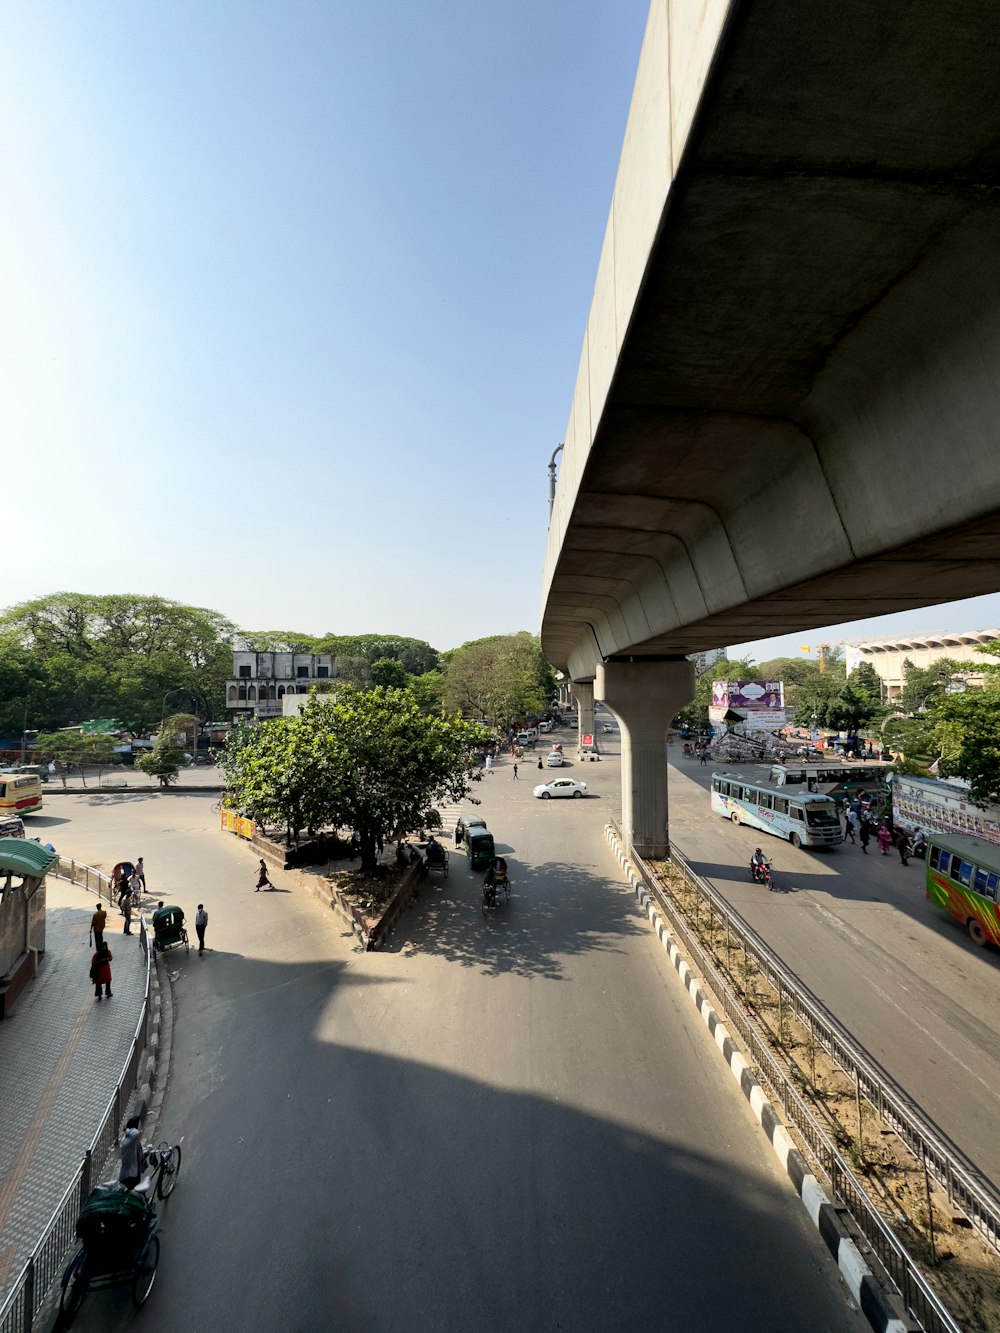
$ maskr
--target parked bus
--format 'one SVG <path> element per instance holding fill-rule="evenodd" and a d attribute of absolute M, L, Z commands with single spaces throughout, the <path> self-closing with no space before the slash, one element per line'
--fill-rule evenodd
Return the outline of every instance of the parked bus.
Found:
<path fill-rule="evenodd" d="M 743 824 L 789 841 L 795 846 L 830 846 L 843 841 L 843 829 L 835 801 L 829 796 L 796 790 L 779 789 L 755 782 L 735 773 L 713 773 L 711 798 L 712 810 L 738 825 Z"/>
<path fill-rule="evenodd" d="M 0 818 L 30 815 L 41 811 L 43 803 L 41 780 L 36 774 L 4 773 L 0 772 Z"/>
<path fill-rule="evenodd" d="M 975 804 L 968 785 L 959 781 L 895 774 L 891 782 L 894 823 L 937 832 L 945 835 L 971 836 L 996 845 L 1000 857 L 1000 806 L 992 804 L 982 808 Z"/>
<path fill-rule="evenodd" d="M 886 778 L 890 767 L 884 762 L 863 760 L 851 761 L 843 760 L 839 762 L 791 762 L 773 765 L 770 770 L 770 782 L 774 787 L 803 786 L 809 791 L 830 796 L 843 803 L 865 795 L 880 800 L 887 792 Z"/>
<path fill-rule="evenodd" d="M 929 837 L 926 873 L 926 895 L 933 904 L 950 915 L 964 927 L 976 944 L 982 946 L 989 942 L 1000 947 L 1000 913 L 998 909 L 998 889 L 1000 885 L 1000 848 L 978 837 L 935 833 Z"/>

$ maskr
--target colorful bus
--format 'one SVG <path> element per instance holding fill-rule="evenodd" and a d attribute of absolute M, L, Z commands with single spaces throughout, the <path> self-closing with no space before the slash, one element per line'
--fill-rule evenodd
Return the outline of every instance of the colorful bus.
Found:
<path fill-rule="evenodd" d="M 4 773 L 0 771 L 0 818 L 30 815 L 41 811 L 43 803 L 41 781 L 37 775 L 14 772 Z"/>
<path fill-rule="evenodd" d="M 887 793 L 886 779 L 890 766 L 880 761 L 854 760 L 842 760 L 838 762 L 827 761 L 775 764 L 770 768 L 770 784 L 776 787 L 801 786 L 812 792 L 831 796 L 844 804 L 858 797 L 868 797 L 878 805 Z"/>
<path fill-rule="evenodd" d="M 723 772 L 712 775 L 711 809 L 737 825 L 743 824 L 789 841 L 795 846 L 832 846 L 842 842 L 844 834 L 836 803 L 832 797 L 796 790 L 780 789 L 753 781 L 740 774 Z"/>
<path fill-rule="evenodd" d="M 989 942 L 1000 947 L 1000 913 L 998 909 L 998 889 L 1000 885 L 1000 847 L 972 836 L 935 833 L 931 834 L 928 842 L 926 876 L 926 895 L 933 904 L 950 915 L 963 926 L 977 945 L 982 946 Z"/>

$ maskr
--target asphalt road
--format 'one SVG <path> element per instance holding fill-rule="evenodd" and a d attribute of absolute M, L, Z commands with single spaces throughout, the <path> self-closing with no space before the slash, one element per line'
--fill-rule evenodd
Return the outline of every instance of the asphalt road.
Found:
<path fill-rule="evenodd" d="M 709 790 L 712 769 L 684 756 L 673 746 L 669 792 L 671 837 L 699 873 L 705 876 L 938 1126 L 992 1181 L 1000 1183 L 1000 1148 L 994 1130 L 1000 1111 L 1000 952 L 975 946 L 964 931 L 925 899 L 923 862 L 913 860 L 904 868 L 895 850 L 883 858 L 873 840 L 866 856 L 858 845 L 810 851 L 745 828 L 737 828 L 711 812 Z M 604 738 L 609 753 L 594 783 L 619 811 L 618 735 Z M 776 893 L 771 894 L 749 881 L 748 861 L 757 844 L 773 859 Z"/>
<path fill-rule="evenodd" d="M 626 1330 L 649 1329 L 859 1330 L 867 1328 L 629 891 L 602 835 L 608 799 L 541 803 L 530 796 L 537 772 L 525 762 L 517 784 L 504 766 L 482 784 L 483 808 L 511 862 L 514 897 L 500 916 L 482 920 L 477 880 L 456 855 L 447 884 L 425 892 L 386 953 L 362 954 L 338 918 L 276 873 L 277 892 L 253 893 L 254 853 L 214 827 L 209 797 L 69 798 L 51 810 L 70 821 L 48 830 L 59 850 L 104 863 L 143 854 L 151 893 L 210 910 L 208 956 L 173 954 L 174 1056 L 161 1130 L 184 1139 L 183 1175 L 163 1214 L 162 1260 L 151 1302 L 136 1317 L 124 1291 L 89 1295 L 75 1327 L 106 1333 L 140 1320 L 147 1332 L 187 1330 Z"/>

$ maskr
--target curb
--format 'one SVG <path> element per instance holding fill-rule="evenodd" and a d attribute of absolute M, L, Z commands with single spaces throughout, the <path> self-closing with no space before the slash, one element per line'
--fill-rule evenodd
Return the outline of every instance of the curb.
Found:
<path fill-rule="evenodd" d="M 644 886 L 632 868 L 612 827 L 605 825 L 605 835 L 665 951 L 767 1137 L 778 1160 L 832 1256 L 853 1298 L 876 1333 L 911 1333 L 913 1324 L 901 1317 L 840 1220 L 838 1209 L 831 1203 L 766 1096 L 748 1064 L 705 995 Z"/>

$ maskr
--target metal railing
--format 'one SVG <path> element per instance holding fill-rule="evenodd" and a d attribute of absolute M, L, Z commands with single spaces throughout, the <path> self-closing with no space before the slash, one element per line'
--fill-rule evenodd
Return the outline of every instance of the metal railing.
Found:
<path fill-rule="evenodd" d="M 100 1171 L 117 1142 L 121 1124 L 135 1085 L 148 1031 L 151 957 L 145 923 L 140 917 L 139 939 L 145 962 L 145 987 L 142 1008 L 129 1051 L 114 1091 L 82 1162 L 67 1185 L 62 1198 L 43 1229 L 40 1237 L 0 1309 L 0 1333 L 31 1333 L 34 1321 L 52 1285 L 61 1273 L 67 1254 L 74 1242 L 77 1217 L 94 1183 L 94 1173 Z M 62 857 L 49 873 L 82 886 L 111 902 L 115 896 L 111 879 L 95 868 Z"/>
<path fill-rule="evenodd" d="M 645 862 L 627 845 L 616 822 L 609 824 L 647 889 L 681 941 L 691 961 L 709 984 L 731 1028 L 738 1034 L 758 1070 L 777 1096 L 787 1118 L 804 1140 L 827 1181 L 835 1202 L 847 1211 L 899 1293 L 907 1309 L 929 1333 L 960 1333 L 959 1329 L 911 1255 L 887 1225 L 848 1164 L 808 1106 L 784 1067 L 779 1063 L 766 1036 L 747 1014 L 744 1000 L 736 994 L 710 954 Z M 855 1053 L 860 1051 L 832 1016 L 776 958 L 753 931 L 707 882 L 695 873 L 681 853 L 671 847 L 671 862 L 708 903 L 714 916 L 730 933 L 740 949 L 776 986 L 780 975 L 779 1007 L 783 998 L 809 1024 L 819 1044 L 825 1046 L 824 1033 L 837 1033 L 836 1051 Z M 885 1105 L 902 1106 L 906 1100 L 884 1073 L 880 1085 Z M 861 1095 L 871 1100 L 866 1089 L 875 1081 L 873 1061 L 866 1067 L 867 1079 L 861 1083 Z M 957 1149 L 951 1178 L 958 1180 Z M 767 973 L 760 963 L 765 956 L 773 972 Z M 837 1054 L 830 1053 L 850 1073 Z"/>

